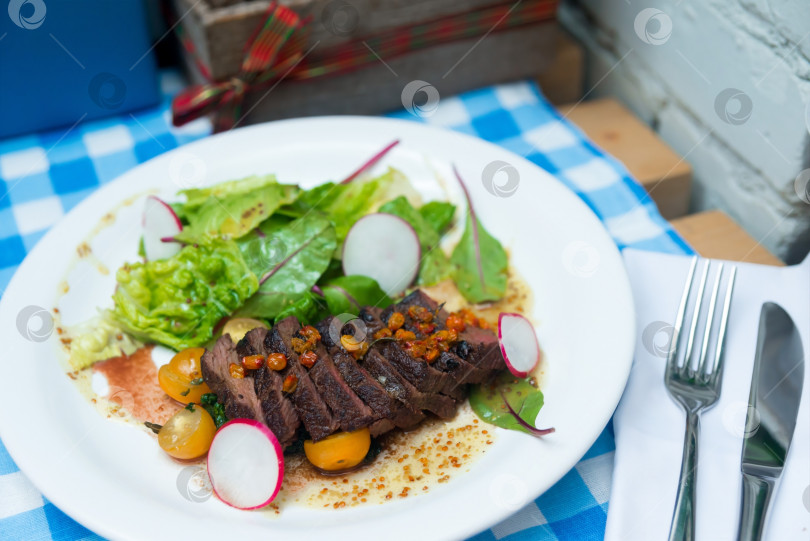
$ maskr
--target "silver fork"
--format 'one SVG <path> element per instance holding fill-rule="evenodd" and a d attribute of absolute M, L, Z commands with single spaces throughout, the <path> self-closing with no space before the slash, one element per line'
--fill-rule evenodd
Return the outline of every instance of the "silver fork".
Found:
<path fill-rule="evenodd" d="M 703 269 L 691 317 L 683 362 L 679 364 L 680 338 L 681 329 L 685 325 L 687 304 L 693 288 L 698 260 L 696 256 L 692 261 L 677 315 L 665 372 L 665 383 L 670 396 L 686 411 L 686 426 L 679 484 L 668 541 L 691 541 L 695 540 L 696 490 L 696 475 L 700 426 L 700 413 L 712 407 L 720 396 L 723 367 L 723 344 L 737 267 L 731 267 L 714 349 L 712 362 L 707 362 L 712 326 L 718 302 L 718 293 L 723 276 L 723 264 L 719 263 L 705 315 L 705 327 L 696 368 L 692 368 L 692 357 L 696 333 L 703 311 L 702 307 L 711 261 L 707 261 Z"/>

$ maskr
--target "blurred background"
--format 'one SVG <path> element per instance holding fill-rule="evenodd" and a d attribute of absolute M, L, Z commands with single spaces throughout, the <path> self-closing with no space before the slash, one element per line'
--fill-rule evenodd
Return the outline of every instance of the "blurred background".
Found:
<path fill-rule="evenodd" d="M 174 133 L 201 134 L 234 126 L 215 122 L 231 108 L 239 109 L 238 126 L 274 119 L 317 114 L 377 114 L 404 108 L 416 115 L 443 114 L 438 98 L 501 82 L 531 79 L 566 118 L 628 167 L 666 218 L 692 243 L 708 242 L 730 250 L 740 225 L 749 259 L 797 263 L 810 249 L 810 45 L 810 10 L 804 0 L 709 0 L 705 1 L 567 0 L 503 2 L 499 0 L 282 0 L 306 21 L 294 34 L 300 37 L 299 64 L 276 65 L 278 72 L 266 81 L 243 65 L 249 45 L 267 16 L 268 0 L 9 0 L 7 16 L 0 16 L 0 176 L 5 184 L 4 199 L 12 200 L 10 187 L 23 177 L 32 187 L 43 167 L 50 167 L 51 179 L 64 179 L 64 190 L 81 199 L 91 188 L 82 184 L 83 165 L 72 163 L 69 170 L 53 173 L 59 162 L 22 148 L 35 137 L 47 153 L 66 134 L 93 122 L 136 124 L 152 144 L 141 146 L 136 160 L 110 161 L 102 181 L 169 147 L 151 123 L 173 124 Z M 185 109 L 170 111 L 171 100 L 192 84 L 210 83 L 206 95 L 190 94 Z M 95 137 L 91 151 L 117 145 L 115 138 Z M 55 154 L 72 152 L 62 144 Z"/>

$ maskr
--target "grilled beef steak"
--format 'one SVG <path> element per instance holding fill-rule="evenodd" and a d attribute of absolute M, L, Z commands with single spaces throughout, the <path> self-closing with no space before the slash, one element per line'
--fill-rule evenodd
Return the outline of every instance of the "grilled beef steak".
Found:
<path fill-rule="evenodd" d="M 412 428 L 424 419 L 427 412 L 447 420 L 455 415 L 457 402 L 467 397 L 468 385 L 486 382 L 505 367 L 495 333 L 470 324 L 460 333 L 448 332 L 446 324 L 449 314 L 431 298 L 418 290 L 388 308 L 363 307 L 357 318 L 347 322 L 332 316 L 315 325 L 321 337 L 305 342 L 299 322 L 292 315 L 276 323 L 272 330 L 253 328 L 236 346 L 226 334 L 202 358 L 203 377 L 224 405 L 228 416 L 256 419 L 266 424 L 285 447 L 299 438 L 301 425 L 311 439 L 318 441 L 339 430 L 352 431 L 367 427 L 374 437 L 395 428 Z M 281 352 L 287 359 L 286 368 L 277 371 L 264 366 L 239 378 L 230 377 L 229 365 L 249 355 L 268 355 Z M 348 352 L 340 342 L 345 333 L 365 343 L 360 351 Z M 436 348 L 437 340 L 442 343 L 430 358 L 416 343 L 432 343 Z M 412 334 L 409 338 L 390 336 L 397 327 Z M 391 325 L 389 319 L 396 311 L 401 326 Z M 291 377 L 296 381 L 286 392 L 282 390 Z"/>

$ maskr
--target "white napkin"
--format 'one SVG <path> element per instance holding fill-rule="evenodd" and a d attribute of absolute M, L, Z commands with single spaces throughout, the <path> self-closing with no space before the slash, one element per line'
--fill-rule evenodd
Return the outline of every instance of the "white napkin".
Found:
<path fill-rule="evenodd" d="M 778 303 L 790 314 L 801 333 L 805 351 L 805 379 L 798 421 L 786 465 L 770 506 L 764 539 L 772 541 L 807 541 L 810 537 L 810 354 L 810 257 L 801 265 L 783 268 L 739 263 L 725 346 L 725 371 L 721 396 L 715 406 L 701 415 L 697 488 L 697 541 L 736 540 L 741 487 L 740 462 L 761 305 L 768 300 Z M 634 363 L 628 384 L 614 417 L 616 443 L 615 462 L 606 531 L 607 541 L 651 541 L 667 539 L 675 501 L 681 461 L 685 416 L 681 408 L 668 396 L 663 380 L 665 360 L 644 336 L 644 329 L 656 322 L 673 324 L 690 263 L 690 257 L 658 254 L 627 249 L 623 254 L 634 293 L 638 333 Z M 660 333 L 655 342 L 666 349 L 666 334 Z"/>

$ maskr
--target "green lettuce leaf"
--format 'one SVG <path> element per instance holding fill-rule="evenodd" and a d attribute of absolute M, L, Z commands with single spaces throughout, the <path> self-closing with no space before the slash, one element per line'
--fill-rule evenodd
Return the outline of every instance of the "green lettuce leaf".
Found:
<path fill-rule="evenodd" d="M 276 316 L 276 320 L 279 321 L 289 316 L 295 316 L 302 325 L 317 323 L 329 315 L 324 299 L 320 296 L 310 291 L 305 293 L 298 299 L 280 311 Z"/>
<path fill-rule="evenodd" d="M 127 334 L 113 318 L 110 310 L 105 310 L 100 312 L 98 316 L 70 328 L 70 333 L 73 337 L 70 346 L 70 364 L 76 370 L 80 370 L 100 361 L 109 359 L 123 354 L 130 355 L 143 345 L 140 341 Z"/>
<path fill-rule="evenodd" d="M 377 306 L 383 308 L 388 306 L 393 302 L 382 290 L 375 279 L 359 275 L 343 276 L 328 281 L 320 286 L 330 313 L 335 316 L 346 312 L 357 316 L 360 308 L 364 306 Z"/>
<path fill-rule="evenodd" d="M 534 426 L 538 415 L 544 403 L 543 393 L 531 383 L 530 379 L 519 379 L 507 372 L 503 372 L 490 383 L 473 387 L 469 398 L 472 409 L 481 420 L 499 427 L 530 433 L 532 432 L 524 427 L 509 410 L 504 402 L 504 397 L 522 420 Z"/>
<path fill-rule="evenodd" d="M 406 194 L 410 197 L 416 197 L 407 179 L 401 172 L 390 168 L 386 173 L 375 178 L 358 178 L 347 184 L 325 183 L 302 193 L 294 202 L 279 209 L 280 214 L 293 217 L 302 217 L 314 210 L 323 212 L 334 223 L 339 247 L 349 230 L 359 218 L 377 209 L 383 202 L 400 194 Z"/>
<path fill-rule="evenodd" d="M 318 213 L 311 213 L 276 229 L 266 236 L 264 242 L 273 247 L 272 252 L 278 260 L 260 278 L 261 284 L 256 294 L 249 298 L 237 314 L 248 317 L 275 318 L 283 310 L 295 302 L 311 289 L 328 266 L 336 247 L 335 229 L 329 219 Z"/>
<path fill-rule="evenodd" d="M 282 261 L 286 254 L 286 248 L 279 237 L 275 236 L 275 232 L 289 225 L 292 220 L 283 216 L 275 215 L 262 222 L 256 229 L 236 240 L 238 245 L 247 264 L 253 273 L 260 277 Z"/>
<path fill-rule="evenodd" d="M 259 284 L 257 276 L 251 272 L 235 242 L 221 239 L 211 239 L 207 243 L 185 247 L 176 255 L 168 259 L 143 263 L 125 264 L 116 274 L 117 286 L 113 299 L 115 304 L 112 315 L 121 327 L 138 339 L 160 343 L 176 350 L 203 345 L 213 336 L 213 329 L 220 319 L 231 314 L 248 298 L 257 291 Z"/>
<path fill-rule="evenodd" d="M 395 215 L 407 221 L 413 228 L 419 238 L 422 254 L 422 259 L 420 263 L 420 269 L 417 281 L 418 285 L 432 285 L 452 276 L 453 270 L 446 256 L 439 246 L 440 236 L 435 228 L 423 216 L 405 197 L 401 196 L 386 203 L 380 207 L 379 211 Z"/>
<path fill-rule="evenodd" d="M 468 207 L 464 233 L 451 255 L 450 260 L 454 267 L 454 281 L 465 299 L 474 304 L 498 300 L 505 295 L 507 286 L 508 266 L 508 257 L 500 242 L 488 233 L 476 215 L 468 190 L 457 170 L 455 174 L 465 196 Z"/>
<path fill-rule="evenodd" d="M 455 205 L 447 202 L 433 201 L 425 204 L 418 210 L 422 217 L 437 233 L 441 234 L 449 227 L 452 222 L 456 209 Z"/>
<path fill-rule="evenodd" d="M 292 185 L 279 184 L 272 175 L 264 177 L 254 177 L 222 183 L 209 188 L 185 190 L 180 193 L 187 195 L 187 201 L 182 207 L 182 214 L 188 224 L 176 238 L 185 242 L 195 242 L 207 235 L 211 236 L 224 235 L 235 239 L 244 236 L 273 214 L 280 207 L 294 202 L 299 194 L 299 187 Z"/>

